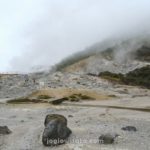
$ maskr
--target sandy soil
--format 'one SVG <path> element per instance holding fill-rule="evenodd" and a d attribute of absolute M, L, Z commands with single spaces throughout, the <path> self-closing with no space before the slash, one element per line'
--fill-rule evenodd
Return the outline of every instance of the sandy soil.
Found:
<path fill-rule="evenodd" d="M 0 104 L 0 125 L 6 125 L 12 130 L 12 134 L 4 136 L 0 136 L 0 150 L 46 150 L 50 149 L 55 150 L 136 150 L 150 150 L 150 112 L 137 111 L 133 110 L 119 109 L 95 107 L 90 107 L 90 105 L 100 106 L 99 105 L 117 106 L 136 107 L 141 108 L 150 107 L 149 96 L 135 97 L 137 96 L 132 97 L 128 95 L 127 98 L 116 99 L 104 101 L 91 101 L 81 102 L 75 103 L 81 106 L 72 106 L 68 104 L 63 104 L 59 106 L 54 106 L 47 104 Z M 61 114 L 67 117 L 68 121 L 68 125 L 73 132 L 68 141 L 65 145 L 62 145 L 55 148 L 44 147 L 41 142 L 41 138 L 44 127 L 44 120 L 46 115 L 52 113 Z M 116 133 L 120 135 L 116 140 L 114 144 L 108 145 L 99 144 L 97 140 L 99 136 L 104 133 L 110 133 L 114 134 Z M 128 125 L 132 125 L 136 127 L 138 131 L 136 132 L 127 132 L 121 130 L 121 128 Z M 89 105 L 89 107 L 84 107 L 85 104 Z M 70 114 L 74 117 L 69 117 Z M 94 141 L 89 141 L 92 139 Z"/>

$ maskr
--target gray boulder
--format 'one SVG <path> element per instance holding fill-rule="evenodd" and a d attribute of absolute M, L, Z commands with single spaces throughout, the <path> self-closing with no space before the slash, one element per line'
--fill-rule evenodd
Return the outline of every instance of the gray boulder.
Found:
<path fill-rule="evenodd" d="M 119 136 L 118 134 L 102 134 L 99 138 L 99 143 L 102 144 L 113 144 L 115 142 L 115 138 Z"/>
<path fill-rule="evenodd" d="M 132 126 L 128 126 L 120 128 L 125 131 L 131 131 L 136 132 L 137 131 L 136 127 Z"/>
<path fill-rule="evenodd" d="M 4 135 L 12 133 L 12 131 L 6 126 L 0 126 L 0 134 Z"/>
<path fill-rule="evenodd" d="M 56 114 L 50 114 L 46 116 L 45 121 L 44 123 L 45 127 L 42 138 L 43 145 L 48 146 L 55 146 L 59 145 L 64 144 L 66 140 L 72 132 L 67 126 L 67 120 L 64 116 Z"/>

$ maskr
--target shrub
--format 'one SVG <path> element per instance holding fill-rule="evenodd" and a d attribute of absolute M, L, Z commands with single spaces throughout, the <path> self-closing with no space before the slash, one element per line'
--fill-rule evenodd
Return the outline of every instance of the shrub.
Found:
<path fill-rule="evenodd" d="M 148 88 L 150 88 L 150 65 L 146 65 L 148 66 L 145 66 L 141 68 L 136 69 L 132 71 L 131 71 L 125 75 L 119 73 L 119 74 L 108 72 L 108 71 L 100 73 L 99 76 L 106 79 L 117 82 L 129 85 L 142 86 Z"/>
<path fill-rule="evenodd" d="M 40 95 L 36 98 L 41 99 L 49 99 L 52 98 L 48 95 Z"/>
<path fill-rule="evenodd" d="M 17 99 L 8 100 L 7 103 L 12 104 L 16 104 L 29 103 L 47 103 L 41 100 L 35 99 L 21 98 L 19 98 Z"/>

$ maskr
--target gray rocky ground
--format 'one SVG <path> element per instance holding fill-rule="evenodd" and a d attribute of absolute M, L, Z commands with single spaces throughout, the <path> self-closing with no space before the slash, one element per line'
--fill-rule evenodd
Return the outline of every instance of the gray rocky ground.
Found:
<path fill-rule="evenodd" d="M 51 74 L 42 74 L 38 76 L 34 74 L 28 75 L 28 82 L 24 75 L 11 75 L 5 76 L 0 79 L 0 126 L 7 125 L 13 133 L 6 135 L 0 135 L 0 150 L 45 150 L 49 149 L 64 150 L 126 150 L 150 150 L 149 140 L 150 142 L 150 111 L 142 111 L 122 109 L 108 108 L 105 106 L 116 106 L 136 108 L 149 109 L 150 107 L 150 90 L 134 87 L 122 85 L 114 84 L 96 77 L 74 73 L 62 73 L 58 72 Z M 106 93 L 117 96 L 116 98 L 105 100 L 86 101 L 75 103 L 66 102 L 59 106 L 53 106 L 49 104 L 5 104 L 6 100 L 22 96 L 26 96 L 34 91 L 41 89 L 56 88 L 64 88 L 83 89 L 94 90 L 99 93 Z M 64 115 L 68 120 L 68 126 L 73 132 L 65 145 L 62 145 L 55 148 L 44 147 L 41 140 L 42 138 L 42 133 L 44 129 L 44 122 L 45 116 L 50 113 L 52 113 Z M 110 145 L 99 144 L 98 139 L 100 135 L 106 133 L 117 134 L 121 135 L 115 139 L 115 143 Z M 131 125 L 137 127 L 137 132 L 130 132 L 121 130 L 122 127 Z M 104 106 L 106 107 L 99 107 Z"/>

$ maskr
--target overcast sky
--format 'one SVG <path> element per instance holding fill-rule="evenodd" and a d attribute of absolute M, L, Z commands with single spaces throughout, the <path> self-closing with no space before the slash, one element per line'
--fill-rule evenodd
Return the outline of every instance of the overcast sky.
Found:
<path fill-rule="evenodd" d="M 87 47 L 95 43 L 111 37 L 120 36 L 127 36 L 144 33 L 149 33 L 150 29 L 150 10 L 149 8 L 150 4 L 150 0 L 81 0 L 0 0 L 0 68 L 0 72 L 7 71 L 29 71 L 30 67 L 41 65 L 53 65 L 58 62 L 65 57 L 75 52 L 82 50 Z"/>

